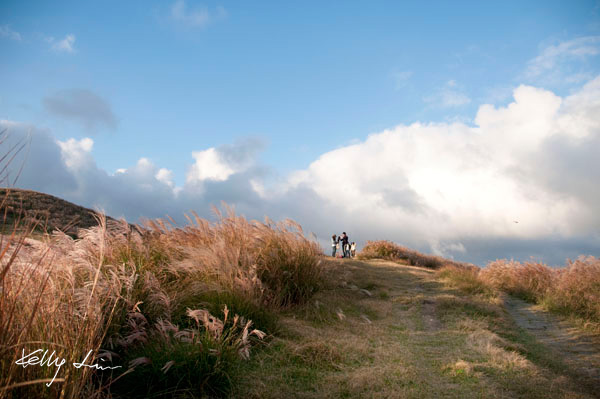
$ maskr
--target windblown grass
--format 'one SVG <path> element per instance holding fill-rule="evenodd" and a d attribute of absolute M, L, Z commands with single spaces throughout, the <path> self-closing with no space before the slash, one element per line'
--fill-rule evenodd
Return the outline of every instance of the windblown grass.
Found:
<path fill-rule="evenodd" d="M 89 349 L 98 354 L 119 302 L 119 290 L 133 278 L 122 274 L 115 268 L 108 273 L 102 273 L 102 257 L 105 248 L 104 241 L 95 239 L 105 233 L 105 224 L 101 225 L 80 241 L 74 242 L 67 236 L 48 237 L 46 242 L 31 240 L 22 235 L 4 236 L 0 262 L 2 269 L 0 280 L 2 287 L 0 295 L 0 361 L 2 365 L 0 397 L 76 397 L 89 396 L 95 391 L 90 382 L 93 376 L 93 369 L 85 367 L 79 368 L 70 367 L 72 363 L 82 361 Z M 55 377 L 57 367 L 30 366 L 25 368 L 16 364 L 17 359 L 40 348 L 48 350 L 48 356 L 55 350 L 57 358 L 63 358 L 67 361 L 51 386 L 45 386 Z M 18 385 L 35 381 L 39 383 L 19 387 Z"/>
<path fill-rule="evenodd" d="M 442 268 L 439 272 L 442 277 L 451 280 L 453 284 L 470 293 L 483 293 L 491 289 L 506 292 L 530 302 L 542 305 L 549 310 L 569 316 L 574 316 L 587 323 L 591 323 L 597 326 L 600 324 L 600 259 L 590 256 L 579 258 L 575 261 L 568 261 L 564 268 L 551 268 L 542 263 L 530 262 L 521 263 L 515 261 L 499 260 L 492 262 L 482 269 L 448 266 Z"/>
<path fill-rule="evenodd" d="M 552 285 L 554 274 L 553 270 L 544 264 L 532 262 L 521 263 L 513 261 L 498 260 L 488 264 L 482 271 L 480 276 L 483 282 L 492 287 L 497 288 L 518 297 L 531 302 L 536 302 L 540 301 L 545 297 Z"/>
<path fill-rule="evenodd" d="M 252 345 L 277 329 L 278 310 L 304 303 L 322 287 L 323 273 L 319 258 L 322 251 L 314 241 L 306 238 L 299 225 L 290 220 L 281 223 L 248 221 L 228 210 L 226 217 L 217 211 L 217 221 L 212 223 L 195 215 L 185 227 L 178 227 L 171 221 L 148 221 L 144 228 L 132 227 L 124 222 L 105 221 L 101 216 L 96 227 L 80 231 L 77 240 L 59 231 L 40 240 L 30 240 L 22 229 L 0 239 L 0 398 L 35 397 L 115 397 L 148 396 L 178 397 L 223 396 L 230 391 L 233 383 L 231 371 L 235 363 L 248 359 Z M 14 363 L 22 356 L 40 348 L 56 352 L 55 357 L 67 359 L 50 387 L 45 386 L 57 371 L 56 367 L 29 366 L 25 368 Z M 90 367 L 74 368 L 72 363 L 81 361 L 91 349 L 92 355 L 86 363 L 122 368 L 100 372 Z"/>
<path fill-rule="evenodd" d="M 585 319 L 600 323 L 600 259 L 590 256 L 586 257 L 581 257 L 575 261 L 568 261 L 567 265 L 565 269 L 559 269 L 556 273 L 556 278 L 548 296 L 542 299 L 544 303 L 549 309 L 568 314 L 572 311 Z"/>

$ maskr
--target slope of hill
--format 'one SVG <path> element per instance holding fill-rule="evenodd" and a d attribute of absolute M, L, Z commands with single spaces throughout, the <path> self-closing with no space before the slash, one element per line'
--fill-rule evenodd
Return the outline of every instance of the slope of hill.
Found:
<path fill-rule="evenodd" d="M 79 229 L 92 227 L 97 225 L 94 211 L 51 195 L 35 191 L 12 188 L 0 188 L 0 222 L 3 226 L 2 231 L 13 226 L 18 219 L 22 225 L 31 222 L 38 223 L 36 230 L 50 232 L 57 229 L 71 235 L 76 235 Z"/>
<path fill-rule="evenodd" d="M 319 293 L 301 310 L 289 313 L 281 322 L 288 330 L 287 334 L 276 338 L 266 350 L 258 352 L 250 362 L 243 364 L 241 383 L 237 385 L 235 397 L 260 398 L 300 397 L 305 398 L 541 398 L 597 398 L 600 376 L 592 370 L 600 364 L 600 342 L 589 339 L 585 357 L 566 352 L 570 348 L 549 345 L 538 337 L 537 331 L 522 327 L 506 310 L 505 297 L 482 287 L 480 292 L 470 293 L 459 289 L 440 272 L 384 260 L 332 260 L 327 263 L 336 277 L 332 287 Z M 580 342 L 572 335 L 571 348 Z"/>
<path fill-rule="evenodd" d="M 110 398 L 184 397 L 305 398 L 472 398 L 597 398 L 600 387 L 600 335 L 585 332 L 563 317 L 548 315 L 542 308 L 525 304 L 482 278 L 479 268 L 416 252 L 387 241 L 370 242 L 355 259 L 335 259 L 325 256 L 317 243 L 306 238 L 296 222 L 252 223 L 228 210 L 213 223 L 196 216 L 185 226 L 175 228 L 162 220 L 150 221 L 140 230 L 120 223 L 115 229 L 90 229 L 75 241 L 61 234 L 21 245 L 26 234 L 0 237 L 0 399 L 21 397 L 74 398 L 96 396 Z M 48 195 L 24 190 L 0 190 L 4 219 L 13 221 L 20 216 L 41 219 L 48 230 L 73 226 L 69 231 L 97 225 L 92 211 Z M 60 371 L 49 367 L 19 367 L 24 350 L 54 350 L 69 363 Z M 579 274 L 592 283 L 584 291 L 591 304 L 597 303 L 597 259 L 579 261 L 561 274 Z M 118 371 L 98 371 L 69 367 L 92 349 Z M 547 269 L 517 266 L 488 268 L 498 273 L 515 267 L 521 272 L 536 268 L 542 275 Z"/>

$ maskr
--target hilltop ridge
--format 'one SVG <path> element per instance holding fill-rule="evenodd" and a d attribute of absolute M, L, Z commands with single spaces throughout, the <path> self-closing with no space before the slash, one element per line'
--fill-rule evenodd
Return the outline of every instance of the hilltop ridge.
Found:
<path fill-rule="evenodd" d="M 10 226 L 17 221 L 21 223 L 38 223 L 37 229 L 47 232 L 51 232 L 58 229 L 70 235 L 76 235 L 78 230 L 96 226 L 98 222 L 95 216 L 98 212 L 70 202 L 52 195 L 31 190 L 12 188 L 0 188 L 0 225 Z M 107 216 L 107 220 L 115 220 Z"/>

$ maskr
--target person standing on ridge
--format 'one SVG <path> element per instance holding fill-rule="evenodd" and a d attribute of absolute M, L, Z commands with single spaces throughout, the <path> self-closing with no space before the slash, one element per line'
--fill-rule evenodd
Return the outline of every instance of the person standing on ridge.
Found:
<path fill-rule="evenodd" d="M 349 251 L 347 248 L 349 240 L 348 236 L 347 236 L 346 232 L 343 232 L 341 238 L 340 236 L 341 243 L 342 241 L 343 257 L 349 257 Z"/>
<path fill-rule="evenodd" d="M 337 248 L 339 242 L 339 238 L 337 238 L 336 234 L 333 234 L 331 239 L 332 251 L 332 257 L 336 258 L 335 257 Z"/>

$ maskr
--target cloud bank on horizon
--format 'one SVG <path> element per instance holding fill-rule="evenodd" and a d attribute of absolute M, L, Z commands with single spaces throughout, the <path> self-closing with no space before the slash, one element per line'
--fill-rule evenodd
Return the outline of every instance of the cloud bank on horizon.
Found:
<path fill-rule="evenodd" d="M 29 148 L 14 165 L 25 164 L 16 186 L 54 194 L 82 205 L 101 208 L 113 216 L 123 216 L 131 221 L 168 215 L 180 220 L 190 209 L 209 217 L 210 207 L 224 201 L 249 218 L 261 219 L 266 215 L 274 219 L 291 217 L 316 234 L 324 245 L 329 235 L 343 227 L 358 242 L 374 239 L 389 239 L 415 248 L 481 264 L 499 257 L 525 259 L 531 256 L 556 265 L 581 253 L 599 253 L 600 245 L 600 76 L 596 76 L 568 96 L 560 97 L 551 91 L 527 85 L 514 88 L 512 101 L 506 106 L 480 105 L 472 125 L 460 122 L 402 124 L 370 135 L 364 140 L 322 154 L 305 169 L 278 177 L 270 167 L 259 162 L 258 157 L 264 145 L 258 138 L 192 152 L 185 183 L 177 187 L 169 169 L 162 168 L 145 158 L 112 174 L 97 166 L 92 153 L 94 141 L 90 138 L 57 140 L 49 130 L 28 124 L 5 120 L 0 122 L 0 129 L 8 131 L 10 141 L 29 140 Z"/>
<path fill-rule="evenodd" d="M 228 4 L 192 0 L 54 4 L 37 1 L 35 6 L 14 2 L 0 3 L 0 45 L 7 61 L 0 65 L 0 156 L 15 143 L 28 143 L 10 165 L 13 180 L 23 166 L 15 186 L 41 191 L 132 221 L 169 215 L 181 223 L 190 209 L 210 218 L 212 206 L 224 201 L 249 218 L 296 219 L 326 247 L 330 236 L 345 230 L 361 247 L 367 240 L 388 239 L 410 247 L 482 265 L 497 258 L 538 259 L 554 265 L 582 254 L 600 255 L 600 9 L 596 0 L 572 3 L 546 1 L 482 3 L 388 3 L 373 7 L 306 2 L 293 6 L 279 2 Z"/>

